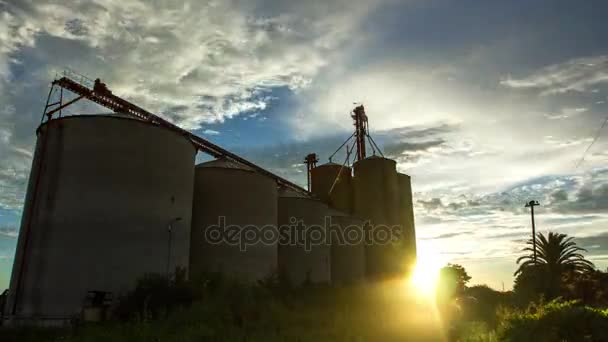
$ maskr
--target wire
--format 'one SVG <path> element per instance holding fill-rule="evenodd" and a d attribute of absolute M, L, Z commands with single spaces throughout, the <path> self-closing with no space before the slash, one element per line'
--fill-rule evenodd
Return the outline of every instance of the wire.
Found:
<path fill-rule="evenodd" d="M 350 159 L 350 155 L 354 149 L 356 143 L 354 143 L 352 147 L 349 149 L 348 145 L 347 148 L 347 154 L 344 162 L 340 168 L 328 193 L 328 195 L 331 195 L 332 191 L 333 193 L 334 188 L 339 180 L 342 172 L 346 164 Z"/>
<path fill-rule="evenodd" d="M 599 138 L 601 134 L 602 130 L 606 125 L 608 122 L 608 115 L 607 115 L 601 126 L 596 133 L 595 137 L 592 141 L 588 146 L 584 152 L 581 159 L 580 159 L 576 165 L 575 169 L 577 169 L 581 165 L 585 158 L 588 152 L 595 143 Z"/>
<path fill-rule="evenodd" d="M 355 136 L 356 132 L 352 134 L 351 135 L 351 136 L 346 139 L 342 145 L 340 145 L 336 151 L 328 158 L 331 163 L 332 159 L 345 145 Z"/>
<path fill-rule="evenodd" d="M 369 133 L 367 135 L 368 139 L 371 143 L 372 149 L 375 155 L 376 149 L 377 149 L 381 156 L 384 157 L 384 156 L 381 150 L 377 145 Z M 374 148 L 375 145 L 375 150 Z"/>

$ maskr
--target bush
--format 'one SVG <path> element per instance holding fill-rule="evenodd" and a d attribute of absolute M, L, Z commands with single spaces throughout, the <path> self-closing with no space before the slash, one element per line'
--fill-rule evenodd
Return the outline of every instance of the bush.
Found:
<path fill-rule="evenodd" d="M 142 321 L 166 318 L 168 314 L 178 308 L 188 306 L 196 299 L 196 291 L 189 283 L 178 277 L 174 280 L 170 280 L 165 276 L 154 274 L 148 274 L 139 279 L 135 289 L 123 297 L 119 298 L 113 313 L 115 318 L 121 321 L 140 320 Z"/>
<path fill-rule="evenodd" d="M 499 340 L 507 341 L 532 341 L 536 342 L 551 341 L 608 341 L 608 309 L 601 310 L 585 306 L 576 301 L 563 301 L 555 300 L 545 304 L 533 305 L 523 312 L 505 312 L 502 317 L 502 321 L 498 331 Z"/>
<path fill-rule="evenodd" d="M 485 322 L 490 327 L 495 328 L 497 324 L 497 312 L 499 307 L 508 306 L 510 303 L 511 297 L 511 293 L 497 291 L 485 285 L 478 285 L 467 288 L 465 291 L 465 295 L 473 300 L 467 300 L 465 307 L 465 318 L 469 320 Z"/>

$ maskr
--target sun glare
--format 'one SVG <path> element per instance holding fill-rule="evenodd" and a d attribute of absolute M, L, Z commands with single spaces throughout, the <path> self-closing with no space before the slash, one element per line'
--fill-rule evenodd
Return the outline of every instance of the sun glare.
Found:
<path fill-rule="evenodd" d="M 417 261 L 411 276 L 410 283 L 418 293 L 426 297 L 434 297 L 437 286 L 440 270 L 446 263 L 445 259 L 432 245 L 426 244 L 419 244 L 417 250 Z"/>

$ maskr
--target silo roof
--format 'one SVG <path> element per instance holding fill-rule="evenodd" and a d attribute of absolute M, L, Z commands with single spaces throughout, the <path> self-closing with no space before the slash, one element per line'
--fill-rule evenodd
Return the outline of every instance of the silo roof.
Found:
<path fill-rule="evenodd" d="M 219 158 L 208 162 L 204 162 L 197 165 L 196 164 L 196 168 L 209 167 L 217 168 L 236 169 L 255 172 L 254 170 L 248 166 L 233 161 L 226 158 Z"/>
<path fill-rule="evenodd" d="M 279 197 L 290 198 L 301 198 L 312 199 L 311 197 L 295 191 L 291 189 L 280 189 L 279 196 Z"/>

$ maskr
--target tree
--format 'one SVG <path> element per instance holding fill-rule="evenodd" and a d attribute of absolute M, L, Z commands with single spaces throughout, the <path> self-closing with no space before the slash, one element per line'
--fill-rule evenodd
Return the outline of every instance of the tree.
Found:
<path fill-rule="evenodd" d="M 515 292 L 521 294 L 526 293 L 525 297 L 536 295 L 543 294 L 549 299 L 553 298 L 559 295 L 562 278 L 567 274 L 580 274 L 589 272 L 594 270 L 594 264 L 585 259 L 581 252 L 586 252 L 586 250 L 580 247 L 573 241 L 573 237 L 569 237 L 565 234 L 549 232 L 547 236 L 540 233 L 536 234 L 537 255 L 535 261 L 532 238 L 526 242 L 527 246 L 523 249 L 527 254 L 517 259 L 517 264 L 521 264 L 514 274 L 516 277 L 514 288 Z"/>
<path fill-rule="evenodd" d="M 463 294 L 466 287 L 466 285 L 471 278 L 466 271 L 463 266 L 456 264 L 448 264 L 442 268 L 439 273 L 439 280 L 437 290 L 437 299 L 441 302 L 447 302 Z"/>
<path fill-rule="evenodd" d="M 587 305 L 599 307 L 604 307 L 608 306 L 608 272 L 604 272 L 597 270 L 590 272 L 586 272 L 582 274 L 578 273 L 568 272 L 562 277 L 562 281 L 561 296 L 567 299 L 573 299 L 578 300 Z"/>

